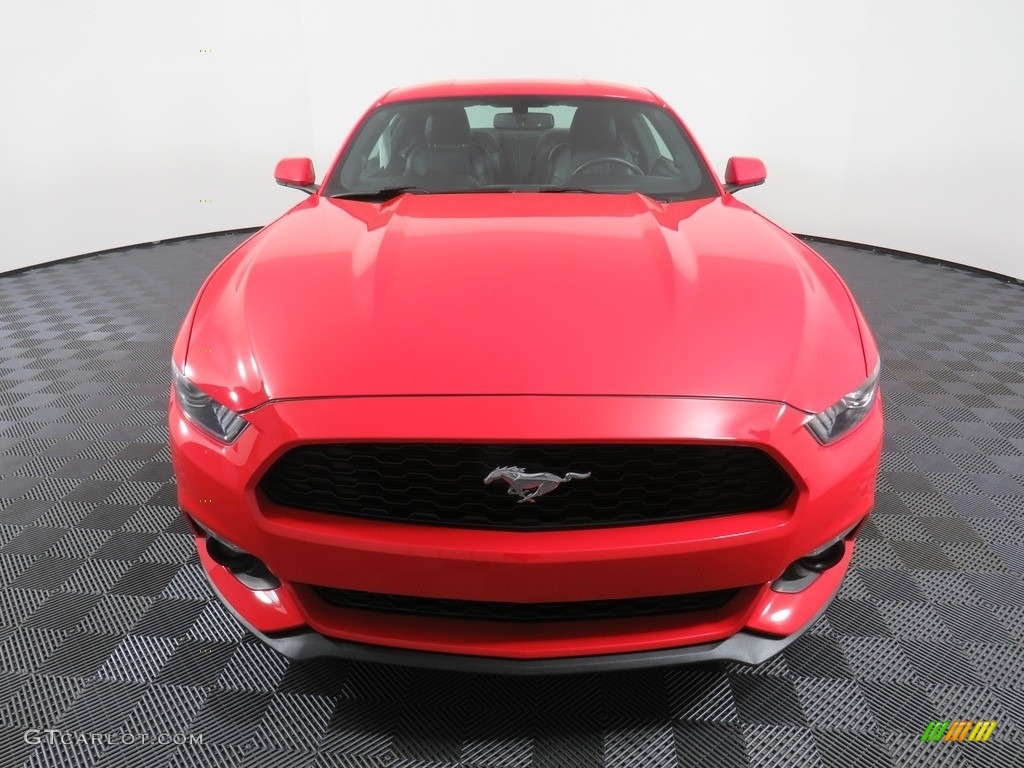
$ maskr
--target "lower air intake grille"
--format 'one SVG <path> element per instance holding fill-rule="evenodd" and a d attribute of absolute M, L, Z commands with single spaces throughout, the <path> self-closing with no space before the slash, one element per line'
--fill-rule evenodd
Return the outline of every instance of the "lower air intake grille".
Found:
<path fill-rule="evenodd" d="M 261 481 L 261 489 L 273 502 L 287 507 L 397 522 L 470 528 L 530 531 L 605 527 L 684 520 L 778 507 L 794 489 L 788 474 L 766 453 L 756 448 L 725 445 L 644 444 L 547 444 L 351 443 L 302 446 L 289 451 L 273 465 Z M 502 479 L 485 485 L 484 480 L 496 467 L 521 467 L 528 473 L 547 472 L 564 479 L 567 473 L 590 474 L 586 479 L 574 478 L 530 502 L 521 503 Z"/>
<path fill-rule="evenodd" d="M 735 589 L 680 595 L 605 600 L 525 604 L 521 603 L 490 602 L 391 595 L 320 587 L 312 588 L 327 603 L 340 607 L 396 614 L 403 614 L 427 617 L 513 622 L 539 622 L 570 621 L 624 618 L 674 614 L 714 609 L 722 606 L 740 591 Z"/>

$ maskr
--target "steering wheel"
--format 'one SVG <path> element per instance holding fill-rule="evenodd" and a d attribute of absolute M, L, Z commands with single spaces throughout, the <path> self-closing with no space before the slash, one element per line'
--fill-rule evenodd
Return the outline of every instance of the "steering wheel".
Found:
<path fill-rule="evenodd" d="M 619 164 L 627 167 L 639 175 L 646 175 L 640 167 L 631 161 L 622 158 L 610 156 L 603 156 L 590 159 L 584 162 L 580 165 L 570 174 L 569 179 L 573 178 L 589 167 L 606 162 Z"/>

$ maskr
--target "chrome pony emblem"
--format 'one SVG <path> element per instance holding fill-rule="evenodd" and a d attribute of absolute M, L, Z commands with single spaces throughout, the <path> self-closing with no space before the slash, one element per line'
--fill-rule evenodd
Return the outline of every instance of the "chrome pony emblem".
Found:
<path fill-rule="evenodd" d="M 518 503 L 528 502 L 533 503 L 536 497 L 544 495 L 554 490 L 561 484 L 574 479 L 579 480 L 586 479 L 592 476 L 590 472 L 584 473 L 568 472 L 563 478 L 548 472 L 527 473 L 523 467 L 508 466 L 496 468 L 483 480 L 486 485 L 498 480 L 503 480 L 509 485 L 508 494 L 520 496 Z"/>

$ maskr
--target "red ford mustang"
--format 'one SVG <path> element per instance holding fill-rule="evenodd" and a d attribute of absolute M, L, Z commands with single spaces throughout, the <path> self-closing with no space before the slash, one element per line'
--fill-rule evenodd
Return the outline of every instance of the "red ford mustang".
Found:
<path fill-rule="evenodd" d="M 720 659 L 759 663 L 794 640 L 829 605 L 850 562 L 857 532 L 872 508 L 882 435 L 876 344 L 847 287 L 817 253 L 734 198 L 733 191 L 765 180 L 760 160 L 733 157 L 721 185 L 677 115 L 648 90 L 586 82 L 442 83 L 390 91 L 367 111 L 318 186 L 309 159 L 285 159 L 277 166 L 276 181 L 311 195 L 237 248 L 212 272 L 188 313 L 174 347 L 169 426 L 181 505 L 194 531 L 201 562 L 218 594 L 245 625 L 273 647 L 293 658 L 323 655 L 464 670 L 535 673 L 651 666 Z"/>

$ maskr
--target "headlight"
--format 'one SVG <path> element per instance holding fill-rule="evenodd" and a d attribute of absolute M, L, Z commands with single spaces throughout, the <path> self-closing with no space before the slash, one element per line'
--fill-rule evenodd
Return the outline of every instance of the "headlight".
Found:
<path fill-rule="evenodd" d="M 877 395 L 879 368 L 877 364 L 874 372 L 855 390 L 842 397 L 838 402 L 812 417 L 807 423 L 807 427 L 818 441 L 824 445 L 831 444 L 855 428 L 867 415 Z"/>
<path fill-rule="evenodd" d="M 199 389 L 181 373 L 172 367 L 175 393 L 179 406 L 186 416 L 199 427 L 212 436 L 225 443 L 232 443 L 248 425 L 242 416 L 214 400 Z"/>

